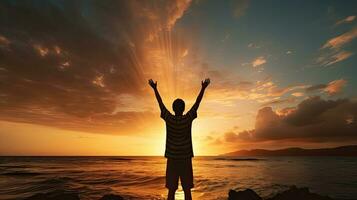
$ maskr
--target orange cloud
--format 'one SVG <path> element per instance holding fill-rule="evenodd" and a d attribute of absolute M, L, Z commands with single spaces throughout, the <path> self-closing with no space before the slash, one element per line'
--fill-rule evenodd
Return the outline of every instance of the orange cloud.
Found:
<path fill-rule="evenodd" d="M 104 80 L 104 76 L 102 75 L 98 76 L 96 76 L 92 82 L 94 85 L 101 87 L 105 87 Z"/>
<path fill-rule="evenodd" d="M 334 80 L 330 82 L 327 84 L 319 84 L 310 86 L 305 89 L 305 91 L 310 93 L 313 92 L 320 91 L 325 92 L 329 95 L 334 95 L 340 93 L 345 85 L 347 84 L 347 81 L 343 79 L 337 79 L 339 80 Z"/>
<path fill-rule="evenodd" d="M 169 6 L 168 9 L 169 7 L 168 13 L 170 14 L 169 16 L 168 23 L 167 23 L 169 28 L 172 28 L 176 21 L 182 17 L 184 13 L 190 5 L 191 4 L 191 0 L 176 0 L 174 1 L 173 2 L 174 6 Z"/>
<path fill-rule="evenodd" d="M 344 51 L 340 50 L 342 51 L 337 51 L 336 53 L 332 54 L 333 55 L 319 57 L 317 60 L 317 62 L 321 63 L 321 65 L 326 66 L 328 66 L 336 63 L 347 59 L 353 55 L 353 53 L 351 52 Z"/>
<path fill-rule="evenodd" d="M 347 44 L 357 37 L 357 27 L 356 27 L 352 29 L 352 30 L 341 35 L 331 39 L 326 42 L 322 47 L 322 49 L 329 48 L 334 49 L 338 49 Z"/>
<path fill-rule="evenodd" d="M 304 96 L 304 93 L 300 92 L 295 92 L 290 95 L 297 97 L 301 97 Z"/>
<path fill-rule="evenodd" d="M 282 97 L 287 94 L 291 92 L 298 92 L 301 90 L 305 90 L 308 86 L 300 84 L 291 86 L 281 87 L 275 84 L 270 77 L 261 81 L 252 82 L 246 81 L 242 81 L 232 82 L 234 81 L 215 82 L 215 86 L 211 88 L 208 95 L 212 97 L 217 103 L 221 103 L 227 105 L 234 105 L 237 100 L 252 100 L 257 103 L 261 103 L 265 105 L 284 103 L 290 103 L 294 101 L 294 98 L 280 99 Z M 229 77 L 230 73 L 227 73 L 225 78 Z"/>
<path fill-rule="evenodd" d="M 338 25 L 346 23 L 349 23 L 355 20 L 356 18 L 356 16 L 349 16 L 337 22 L 336 23 L 335 25 L 337 26 Z"/>
<path fill-rule="evenodd" d="M 262 104 L 262 106 L 268 106 L 280 104 L 292 103 L 295 102 L 295 98 L 287 98 L 283 99 L 277 98 L 279 99 L 274 99 L 270 101 L 268 101 Z"/>
<path fill-rule="evenodd" d="M 49 49 L 40 45 L 36 44 L 35 46 L 34 44 L 34 49 L 43 57 L 47 55 L 49 53 Z"/>
<path fill-rule="evenodd" d="M 334 95 L 340 93 L 345 85 L 346 85 L 347 81 L 343 79 L 338 79 L 340 80 L 335 80 L 329 83 L 324 90 L 326 92 L 330 95 Z"/>
<path fill-rule="evenodd" d="M 317 63 L 323 66 L 328 66 L 342 61 L 347 59 L 353 55 L 353 53 L 346 51 L 345 52 L 342 48 L 347 45 L 353 40 L 357 37 L 357 27 L 354 27 L 353 29 L 343 34 L 329 40 L 320 48 L 320 50 L 324 50 L 321 54 L 316 60 Z"/>
<path fill-rule="evenodd" d="M 261 56 L 257 58 L 251 63 L 253 67 L 257 67 L 266 63 L 267 62 L 265 58 L 262 56 Z"/>

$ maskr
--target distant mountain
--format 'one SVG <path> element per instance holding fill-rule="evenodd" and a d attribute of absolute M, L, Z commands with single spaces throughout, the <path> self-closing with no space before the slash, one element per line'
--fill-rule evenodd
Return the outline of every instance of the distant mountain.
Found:
<path fill-rule="evenodd" d="M 257 149 L 249 150 L 241 150 L 224 154 L 220 155 L 221 156 L 357 156 L 357 145 L 351 145 L 349 146 L 343 146 L 332 148 L 311 149 L 295 148 L 290 148 L 274 150 Z"/>

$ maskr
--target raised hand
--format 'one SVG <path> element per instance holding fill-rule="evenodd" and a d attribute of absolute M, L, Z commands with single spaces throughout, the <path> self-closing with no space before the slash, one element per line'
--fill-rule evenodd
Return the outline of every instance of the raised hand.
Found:
<path fill-rule="evenodd" d="M 157 81 L 154 82 L 152 79 L 149 79 L 148 82 L 149 84 L 153 89 L 154 90 L 157 101 L 158 101 L 161 112 L 164 112 L 162 111 L 167 110 L 165 106 L 166 105 L 164 105 L 158 90 L 157 87 Z"/>
<path fill-rule="evenodd" d="M 202 88 L 206 88 L 210 83 L 210 79 L 209 78 L 205 79 L 205 80 L 201 82 L 202 86 Z"/>
<path fill-rule="evenodd" d="M 155 82 L 151 79 L 149 79 L 148 82 L 150 86 L 154 89 L 158 88 L 157 87 L 157 81 Z"/>

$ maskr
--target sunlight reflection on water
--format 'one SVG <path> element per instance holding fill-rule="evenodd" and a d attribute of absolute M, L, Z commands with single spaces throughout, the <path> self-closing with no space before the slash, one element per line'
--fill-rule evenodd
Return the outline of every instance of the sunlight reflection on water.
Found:
<path fill-rule="evenodd" d="M 52 191 L 57 189 L 75 191 L 80 193 L 81 200 L 98 199 L 105 194 L 112 193 L 121 195 L 130 199 L 165 199 L 167 194 L 165 186 L 165 178 L 166 160 L 161 157 L 56 157 L 29 158 L 0 157 L 0 199 L 22 198 L 36 193 Z M 196 157 L 193 161 L 195 187 L 192 191 L 193 200 L 220 200 L 227 199 L 228 189 L 240 189 L 253 188 L 259 195 L 266 196 L 284 189 L 293 184 L 302 187 L 310 187 L 313 192 L 345 199 L 357 196 L 357 167 L 357 158 L 329 157 L 267 157 L 256 160 L 218 159 L 214 157 Z M 184 193 L 180 186 L 176 193 L 176 199 L 184 199 Z"/>
<path fill-rule="evenodd" d="M 175 196 L 175 200 L 184 200 L 184 193 L 181 187 L 179 187 L 179 188 L 176 192 Z"/>

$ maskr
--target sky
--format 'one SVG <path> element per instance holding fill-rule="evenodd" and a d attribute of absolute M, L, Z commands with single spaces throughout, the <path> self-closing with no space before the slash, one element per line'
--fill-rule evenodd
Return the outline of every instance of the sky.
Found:
<path fill-rule="evenodd" d="M 357 144 L 357 59 L 355 55 L 357 47 L 357 2 L 352 0 L 282 1 L 277 0 L 265 1 L 246 0 L 234 1 L 195 0 L 101 1 L 14 1 L 3 0 L 0 5 L 0 155 L 163 155 L 165 146 L 165 123 L 160 118 L 159 108 L 154 95 L 147 82 L 150 77 L 158 82 L 158 87 L 167 108 L 172 112 L 172 103 L 177 97 L 185 100 L 187 110 L 192 106 L 201 87 L 201 80 L 210 77 L 211 81 L 198 112 L 198 118 L 192 123 L 194 155 L 214 155 L 242 149 L 299 147 L 315 148 Z"/>

